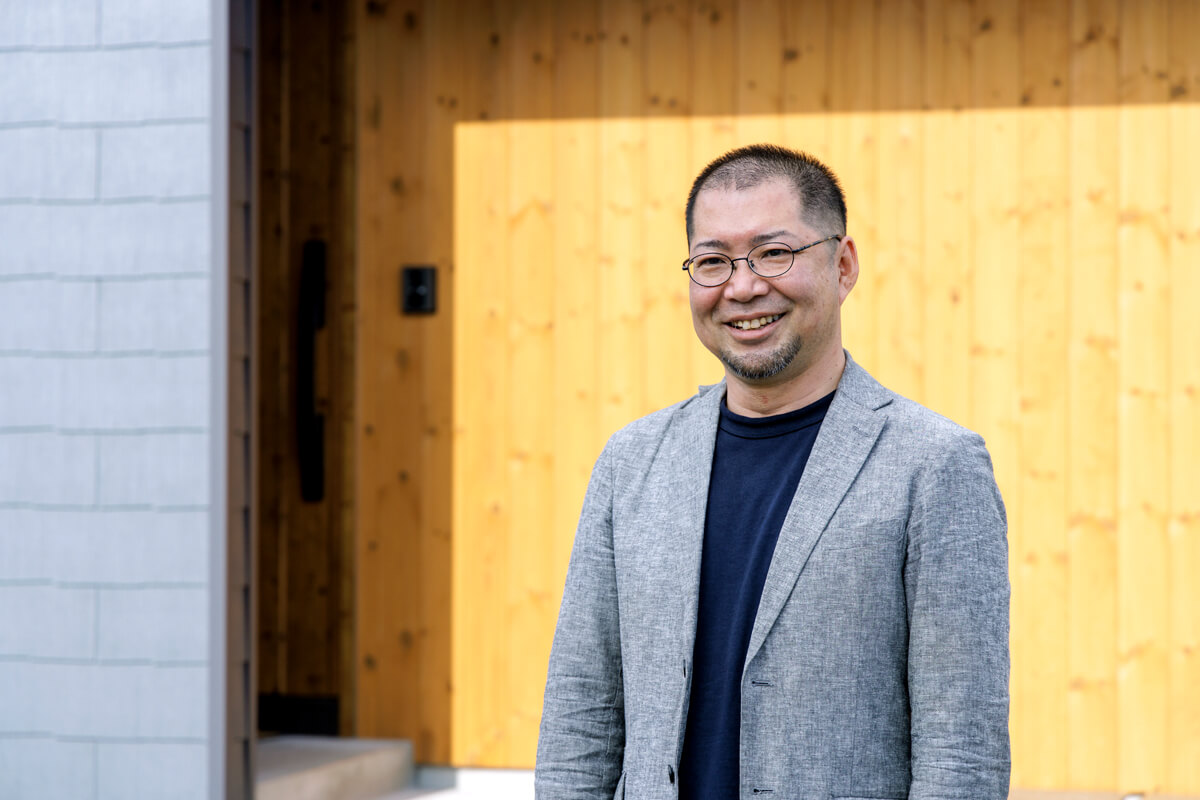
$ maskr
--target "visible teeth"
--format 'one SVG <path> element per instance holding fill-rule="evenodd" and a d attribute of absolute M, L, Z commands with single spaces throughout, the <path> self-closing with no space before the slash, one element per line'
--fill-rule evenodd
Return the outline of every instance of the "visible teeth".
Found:
<path fill-rule="evenodd" d="M 756 329 L 779 319 L 783 315 L 779 314 L 760 317 L 755 319 L 742 321 L 736 321 L 729 323 L 733 326 L 739 329 L 744 330 Z"/>

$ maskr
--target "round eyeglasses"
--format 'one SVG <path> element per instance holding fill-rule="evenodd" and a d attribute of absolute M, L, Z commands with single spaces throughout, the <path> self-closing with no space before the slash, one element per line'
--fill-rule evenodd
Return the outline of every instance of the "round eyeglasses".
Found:
<path fill-rule="evenodd" d="M 682 269 L 688 272 L 692 281 L 701 286 L 712 287 L 722 285 L 732 277 L 736 262 L 744 260 L 753 272 L 764 278 L 778 277 L 786 273 L 794 263 L 795 255 L 823 243 L 834 240 L 841 241 L 842 235 L 836 234 L 794 249 L 785 243 L 769 242 L 755 246 L 744 258 L 732 258 L 722 253 L 702 253 L 683 261 Z"/>

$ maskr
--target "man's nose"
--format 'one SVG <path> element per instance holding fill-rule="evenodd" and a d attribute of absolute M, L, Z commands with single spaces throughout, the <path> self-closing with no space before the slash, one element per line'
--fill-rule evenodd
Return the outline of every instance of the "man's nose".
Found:
<path fill-rule="evenodd" d="M 739 302 L 744 302 L 767 293 L 769 287 L 766 280 L 749 268 L 748 260 L 743 258 L 733 262 L 733 273 L 725 285 L 725 295 L 727 299 Z"/>

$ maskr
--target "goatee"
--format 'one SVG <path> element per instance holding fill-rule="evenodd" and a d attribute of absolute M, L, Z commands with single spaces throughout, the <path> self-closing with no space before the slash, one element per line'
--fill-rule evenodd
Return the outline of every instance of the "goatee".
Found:
<path fill-rule="evenodd" d="M 777 376 L 789 366 L 799 352 L 801 344 L 797 338 L 771 352 L 760 356 L 737 356 L 725 348 L 719 354 L 719 359 L 734 376 L 749 381 L 761 381 Z"/>

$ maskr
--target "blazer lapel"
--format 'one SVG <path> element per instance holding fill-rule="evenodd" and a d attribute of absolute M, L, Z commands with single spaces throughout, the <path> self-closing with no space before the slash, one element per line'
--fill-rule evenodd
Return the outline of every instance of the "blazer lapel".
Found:
<path fill-rule="evenodd" d="M 748 665 L 756 654 L 779 615 L 822 532 L 861 469 L 883 428 L 884 416 L 875 412 L 890 401 L 890 394 L 851 360 L 847 353 L 847 364 L 837 391 L 824 420 L 780 533 L 764 585 L 744 664 Z"/>
<path fill-rule="evenodd" d="M 723 383 L 701 388 L 703 393 L 696 403 L 684 410 L 684 416 L 672 431 L 660 454 L 673 467 L 668 478 L 676 499 L 666 511 L 671 515 L 662 542 L 669 550 L 664 560 L 670 566 L 668 580 L 682 602 L 678 632 L 686 656 L 690 659 L 697 623 L 700 570 L 708 496 L 716 434 L 725 387 Z"/>
<path fill-rule="evenodd" d="M 708 496 L 716 434 L 725 387 L 723 383 L 701 388 L 701 396 L 681 412 L 681 416 L 668 432 L 656 457 L 670 468 L 655 478 L 663 482 L 663 495 L 672 498 L 671 502 L 660 504 L 654 513 L 662 536 L 656 538 L 655 562 L 662 564 L 663 592 L 656 595 L 660 604 L 656 611 L 668 623 L 655 634 L 661 637 L 656 643 L 669 661 L 663 665 L 664 674 L 672 676 L 673 702 L 675 706 L 674 732 L 677 758 L 682 747 L 691 674 L 686 666 L 692 658 L 697 623 L 700 571 Z"/>

